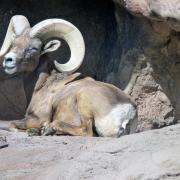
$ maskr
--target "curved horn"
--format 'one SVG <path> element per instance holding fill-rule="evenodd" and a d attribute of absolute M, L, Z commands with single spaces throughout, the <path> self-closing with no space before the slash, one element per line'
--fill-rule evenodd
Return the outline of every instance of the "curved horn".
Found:
<path fill-rule="evenodd" d="M 11 45 L 13 40 L 14 40 L 15 36 L 21 35 L 23 33 L 25 29 L 30 28 L 30 26 L 29 22 L 25 16 L 20 15 L 16 15 L 12 17 L 9 24 L 5 38 L 0 51 L 0 57 L 4 56 L 9 49 Z"/>
<path fill-rule="evenodd" d="M 71 54 L 71 56 L 68 62 L 64 64 L 60 64 L 56 61 L 54 61 L 55 65 L 58 70 L 62 72 L 71 73 L 78 69 L 80 66 L 82 64 L 85 52 L 85 47 L 84 40 L 80 31 L 72 24 L 71 23 L 61 19 L 48 19 L 39 23 L 32 28 L 30 34 L 31 37 L 36 37 L 40 38 L 43 42 L 50 38 L 54 37 L 58 37 L 64 39 L 68 44 L 70 48 Z"/>

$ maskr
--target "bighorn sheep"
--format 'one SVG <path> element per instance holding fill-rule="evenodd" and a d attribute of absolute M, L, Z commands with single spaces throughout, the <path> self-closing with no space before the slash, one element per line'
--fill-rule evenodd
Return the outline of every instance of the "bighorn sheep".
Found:
<path fill-rule="evenodd" d="M 112 85 L 96 81 L 91 78 L 81 78 L 80 73 L 71 74 L 77 70 L 83 61 L 85 50 L 84 40 L 79 30 L 73 25 L 65 20 L 57 19 L 49 19 L 41 22 L 31 28 L 27 19 L 23 16 L 18 15 L 13 17 L 10 22 L 4 42 L 0 51 L 0 57 L 4 56 L 3 65 L 6 73 L 11 74 L 25 72 L 29 72 L 28 75 L 36 71 L 37 78 L 31 101 L 27 109 L 24 120 L 16 120 L 11 123 L 10 128 L 12 130 L 28 130 L 29 135 L 35 132 L 45 135 L 53 133 L 58 134 L 64 134 L 84 136 L 93 136 L 93 128 L 99 136 L 118 137 L 123 134 L 136 132 L 135 131 L 137 124 L 137 112 L 135 103 L 124 92 Z M 64 64 L 60 64 L 56 61 L 54 61 L 55 68 L 64 73 L 59 73 L 53 70 L 53 63 L 47 59 L 45 55 L 41 55 L 57 50 L 60 45 L 60 40 L 52 40 L 46 43 L 50 38 L 63 38 L 68 44 L 71 51 L 71 56 L 69 61 Z"/>

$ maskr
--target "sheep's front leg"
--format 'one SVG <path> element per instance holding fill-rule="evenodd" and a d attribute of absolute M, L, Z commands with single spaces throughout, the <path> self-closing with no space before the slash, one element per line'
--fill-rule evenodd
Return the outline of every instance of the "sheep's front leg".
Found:
<path fill-rule="evenodd" d="M 10 123 L 9 128 L 9 130 L 13 132 L 26 131 L 26 120 L 24 119 L 20 120 L 14 120 L 14 121 Z"/>
<path fill-rule="evenodd" d="M 30 128 L 26 130 L 26 132 L 28 135 L 29 136 L 40 136 L 41 134 L 41 129 L 39 128 Z"/>
<path fill-rule="evenodd" d="M 28 118 L 27 120 L 26 118 L 21 120 L 16 120 L 11 123 L 9 129 L 11 131 L 16 132 L 20 132 L 24 131 L 24 132 L 26 131 L 27 132 L 29 136 L 40 135 L 40 131 L 41 125 L 40 121 L 37 119 Z"/>

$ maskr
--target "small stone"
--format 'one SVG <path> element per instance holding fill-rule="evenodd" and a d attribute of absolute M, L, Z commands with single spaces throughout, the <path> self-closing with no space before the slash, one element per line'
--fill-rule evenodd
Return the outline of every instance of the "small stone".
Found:
<path fill-rule="evenodd" d="M 8 147 L 8 143 L 7 142 L 6 137 L 1 137 L 0 135 L 0 149 L 7 147 Z"/>

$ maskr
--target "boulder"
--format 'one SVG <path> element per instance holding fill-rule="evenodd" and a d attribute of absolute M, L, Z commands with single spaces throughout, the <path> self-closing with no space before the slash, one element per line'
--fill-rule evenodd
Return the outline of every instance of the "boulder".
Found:
<path fill-rule="evenodd" d="M 0 149 L 7 147 L 8 147 L 7 140 L 6 142 L 6 137 L 2 136 L 0 136 Z"/>

